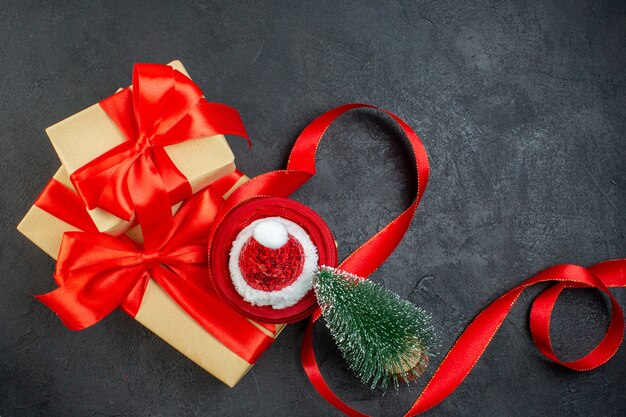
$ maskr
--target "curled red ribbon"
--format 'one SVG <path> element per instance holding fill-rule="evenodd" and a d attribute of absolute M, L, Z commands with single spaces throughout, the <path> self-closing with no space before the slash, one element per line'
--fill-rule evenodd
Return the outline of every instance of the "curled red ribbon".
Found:
<path fill-rule="evenodd" d="M 622 259 L 597 264 L 587 269 L 576 265 L 558 265 L 548 269 L 521 284 L 500 297 L 478 315 L 466 329 L 449 352 L 422 393 L 405 416 L 411 416 L 419 414 L 431 408 L 446 398 L 460 385 L 479 359 L 520 295 L 528 287 L 542 282 L 559 281 L 556 285 L 546 290 L 535 299 L 530 315 L 532 336 L 541 352 L 550 359 L 568 368 L 581 371 L 595 368 L 606 362 L 615 354 L 621 343 L 624 331 L 624 318 L 621 308 L 610 292 L 609 287 L 626 287 L 626 260 Z M 549 336 L 550 314 L 559 295 L 565 288 L 595 288 L 606 294 L 611 302 L 611 321 L 606 334 L 600 343 L 588 354 L 576 361 L 562 362 L 554 355 Z M 273 171 L 256 177 L 235 191 L 218 211 L 212 232 L 230 210 L 248 200 L 267 195 L 287 197 L 315 174 L 315 157 L 319 143 L 326 130 L 334 120 L 346 112 L 358 108 L 378 108 L 364 104 L 347 104 L 324 113 L 307 126 L 298 138 L 292 150 L 286 170 Z M 415 198 L 408 208 L 380 231 L 364 243 L 339 265 L 340 269 L 366 278 L 384 262 L 399 243 L 406 232 L 426 187 L 429 171 L 427 154 L 416 133 L 399 117 L 383 109 L 378 109 L 386 113 L 398 124 L 409 140 L 415 157 L 418 187 Z M 316 361 L 313 349 L 313 325 L 320 318 L 321 312 L 318 308 L 313 314 L 305 331 L 301 353 L 302 364 L 311 382 L 320 395 L 336 408 L 349 416 L 366 416 L 343 402 L 325 382 Z"/>
<path fill-rule="evenodd" d="M 166 196 L 172 205 L 191 195 L 191 188 L 186 178 L 175 166 L 165 151 L 164 147 L 195 138 L 224 134 L 232 134 L 248 138 L 238 111 L 223 104 L 207 102 L 198 86 L 186 76 L 169 66 L 152 64 L 136 64 L 133 73 L 133 88 L 129 87 L 100 102 L 100 106 L 116 124 L 127 140 L 86 164 L 71 175 L 73 185 L 89 209 L 99 207 L 130 222 L 134 208 L 133 193 L 137 191 L 130 183 L 142 184 L 142 188 L 149 191 L 160 187 L 168 192 Z M 159 174 L 153 177 L 154 184 L 146 184 L 144 173 L 154 171 Z"/>

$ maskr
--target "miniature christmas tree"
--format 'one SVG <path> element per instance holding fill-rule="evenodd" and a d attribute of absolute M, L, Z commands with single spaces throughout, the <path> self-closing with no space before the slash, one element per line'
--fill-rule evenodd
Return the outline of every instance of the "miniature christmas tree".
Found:
<path fill-rule="evenodd" d="M 383 390 L 391 384 L 397 388 L 400 381 L 411 381 L 422 374 L 429 360 L 429 348 L 433 340 L 433 329 L 430 323 L 430 316 L 424 311 L 380 285 L 351 274 L 329 267 L 321 267 L 314 276 L 314 289 L 328 328 L 349 365 L 361 380 L 373 388 L 380 386 Z"/>

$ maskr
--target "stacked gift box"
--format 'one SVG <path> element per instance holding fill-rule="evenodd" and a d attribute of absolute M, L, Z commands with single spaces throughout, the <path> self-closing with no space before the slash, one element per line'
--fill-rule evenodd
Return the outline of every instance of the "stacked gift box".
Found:
<path fill-rule="evenodd" d="M 129 140 L 104 110 L 102 104 L 96 104 L 50 127 L 46 131 L 61 161 L 62 165 L 17 228 L 28 238 L 50 256 L 56 260 L 64 233 L 77 231 L 100 232 L 115 236 L 124 235 L 137 242 L 143 241 L 141 231 L 133 213 L 124 218 L 98 207 L 89 208 L 76 191 L 71 175 L 117 146 Z M 195 320 L 151 278 L 147 284 L 139 306 L 131 315 L 142 324 L 190 359 L 228 385 L 233 386 L 247 373 L 258 355 L 268 344 L 260 341 L 264 338 L 250 337 L 247 346 L 235 353 L 219 340 L 225 335 L 213 334 Z M 162 147 L 168 158 L 185 179 L 191 192 L 169 194 L 173 212 L 177 210 L 182 200 L 209 187 L 224 198 L 248 178 L 235 169 L 233 154 L 223 134 L 199 137 Z M 250 321 L 257 330 L 273 340 L 285 326 L 264 325 Z M 182 63 L 175 61 L 167 65 L 188 77 Z M 212 321 L 228 320 L 220 317 L 211 317 Z M 221 328 L 227 327 L 227 323 L 219 323 Z M 216 303 L 216 298 L 211 298 L 211 302 Z"/>

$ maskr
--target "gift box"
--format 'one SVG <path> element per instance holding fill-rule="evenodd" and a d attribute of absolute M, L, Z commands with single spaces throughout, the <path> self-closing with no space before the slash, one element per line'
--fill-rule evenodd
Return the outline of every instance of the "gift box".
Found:
<path fill-rule="evenodd" d="M 184 311 L 154 280 L 150 279 L 143 295 L 139 308 L 134 314 L 135 319 L 194 362 L 232 388 L 253 366 L 253 361 L 246 360 L 241 356 L 257 357 L 267 345 L 259 342 L 260 338 L 250 338 L 250 342 L 244 348 L 247 352 L 237 354 L 222 343 Z M 74 192 L 67 170 L 61 167 L 56 173 L 18 226 L 18 230 L 50 256 L 56 260 L 64 233 L 91 228 L 95 229 L 82 202 Z M 234 189 L 248 179 L 240 173 L 232 173 L 228 181 L 222 180 L 214 185 L 225 196 L 229 195 Z M 270 331 L 266 326 L 250 321 L 260 331 L 273 339 L 282 331 L 284 325 L 275 325 L 275 331 Z M 136 241 L 142 241 L 141 229 L 137 226 L 129 230 L 126 235 Z M 72 219 L 64 222 L 65 214 Z M 220 317 L 211 318 L 220 321 Z M 178 210 L 178 204 L 173 210 Z"/>
<path fill-rule="evenodd" d="M 121 129 L 104 109 L 103 101 L 89 107 L 46 129 L 48 135 L 65 169 L 71 175 L 90 162 L 128 140 Z M 170 194 L 172 204 L 179 202 L 187 196 L 200 190 L 219 178 L 235 171 L 234 156 L 225 138 L 221 133 L 213 136 L 195 138 L 171 145 L 163 147 L 166 155 L 187 182 L 191 192 Z M 99 231 L 115 235 L 123 233 L 133 225 L 133 218 L 123 219 L 96 206 L 88 211 Z M 167 65 L 188 77 L 187 72 L 180 61 L 174 61 Z"/>

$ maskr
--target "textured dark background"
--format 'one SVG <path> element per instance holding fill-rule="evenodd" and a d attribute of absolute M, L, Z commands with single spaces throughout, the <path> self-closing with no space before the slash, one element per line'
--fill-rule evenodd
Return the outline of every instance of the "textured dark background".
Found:
<path fill-rule="evenodd" d="M 166 62 L 179 57 L 209 98 L 239 108 L 255 144 L 249 152 L 240 140 L 230 140 L 240 168 L 253 175 L 283 166 L 294 137 L 319 113 L 345 102 L 361 101 L 380 105 L 400 114 L 420 133 L 429 151 L 433 171 L 424 202 L 406 239 L 373 278 L 432 312 L 441 343 L 437 364 L 472 317 L 498 295 L 544 267 L 565 261 L 586 265 L 626 255 L 626 139 L 626 4 L 622 1 L 437 1 L 266 3 L 258 2 L 104 2 L 33 2 L 4 0 L 0 8 L 0 145 L 2 186 L 0 196 L 0 416 L 306 416 L 337 415 L 310 386 L 298 360 L 303 323 L 290 326 L 235 389 L 226 387 L 119 311 L 82 333 L 65 330 L 57 318 L 28 294 L 52 290 L 53 261 L 14 229 L 59 163 L 43 129 L 129 84 L 133 62 Z M 534 289 L 523 295 L 482 359 L 460 389 L 427 416 L 626 416 L 626 348 L 599 370 L 579 374 L 553 365 L 540 355 L 530 339 L 526 318 Z M 335 234 L 343 257 L 397 214 L 409 201 L 414 188 L 410 159 L 387 120 L 359 111 L 333 126 L 319 156 L 320 174 L 296 196 L 325 216 Z M 608 320 L 606 301 L 592 292 L 580 291 L 564 295 L 555 310 L 553 337 L 558 353 L 569 360 L 589 350 L 601 338 Z M 427 379 L 397 392 L 372 392 L 350 376 L 323 326 L 317 326 L 317 356 L 332 387 L 353 406 L 373 415 L 398 416 L 416 397 Z M 618 299 L 626 306 L 626 290 L 615 289 Z"/>

